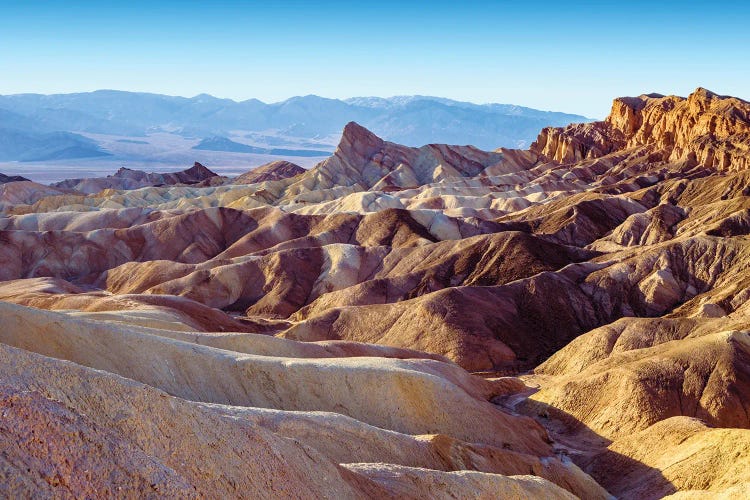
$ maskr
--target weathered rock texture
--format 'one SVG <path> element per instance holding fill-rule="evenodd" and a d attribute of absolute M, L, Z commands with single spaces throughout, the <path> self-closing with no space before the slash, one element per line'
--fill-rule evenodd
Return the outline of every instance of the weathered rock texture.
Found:
<path fill-rule="evenodd" d="M 310 170 L 276 162 L 229 181 L 198 165 L 182 173 L 157 175 L 124 170 L 110 178 L 75 180 L 50 188 L 26 180 L 0 184 L 0 399 L 2 407 L 0 473 L 4 496 L 345 497 L 537 497 L 625 498 L 698 497 L 744 498 L 748 493 L 750 404 L 750 103 L 699 89 L 687 98 L 653 95 L 616 99 L 606 121 L 545 129 L 528 151 L 435 145 L 412 148 L 386 142 L 354 122 L 347 125 L 336 153 Z"/>
<path fill-rule="evenodd" d="M 604 156 L 616 151 L 627 151 L 631 154 L 638 150 L 646 149 L 657 159 L 674 162 L 685 161 L 692 165 L 699 165 L 721 171 L 747 170 L 750 134 L 750 103 L 736 98 L 717 95 L 700 87 L 687 98 L 655 94 L 643 95 L 636 98 L 619 98 L 614 100 L 611 114 L 602 122 L 557 128 L 544 129 L 538 140 L 532 145 L 531 150 L 557 162 L 570 163 Z"/>
<path fill-rule="evenodd" d="M 478 476 L 445 475 L 429 488 L 445 488 L 455 494 L 488 491 L 492 486 L 534 495 L 545 491 L 564 499 L 573 494 L 604 498 L 606 493 L 575 466 L 552 457 L 545 431 L 533 419 L 505 414 L 487 400 L 506 392 L 505 384 L 478 379 L 446 361 L 378 357 L 390 354 L 374 347 L 351 358 L 349 345 L 297 343 L 255 334 L 214 335 L 151 329 L 79 318 L 0 302 L 3 325 L 0 347 L 4 449 L 0 469 L 6 493 L 18 496 L 40 491 L 52 496 L 143 495 L 275 497 L 279 495 L 345 497 L 399 494 L 403 486 L 390 486 L 338 464 L 370 462 L 398 464 L 414 468 L 414 481 L 432 484 L 435 471 L 470 470 L 487 472 Z M 548 480 L 504 476 L 531 473 Z"/>
<path fill-rule="evenodd" d="M 262 165 L 247 172 L 235 178 L 231 182 L 234 184 L 250 184 L 269 181 L 276 181 L 297 176 L 305 172 L 305 169 L 291 162 L 287 161 L 279 160 Z"/>

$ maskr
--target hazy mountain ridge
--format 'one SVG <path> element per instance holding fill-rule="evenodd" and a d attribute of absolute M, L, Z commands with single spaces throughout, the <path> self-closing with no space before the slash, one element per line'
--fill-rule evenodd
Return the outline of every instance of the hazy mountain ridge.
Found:
<path fill-rule="evenodd" d="M 101 134 L 136 137 L 158 132 L 168 132 L 194 138 L 227 137 L 238 131 L 246 133 L 270 132 L 277 137 L 293 137 L 298 140 L 331 142 L 331 151 L 344 124 L 353 121 L 363 124 L 385 139 L 414 146 L 430 143 L 470 144 L 486 149 L 508 146 L 516 147 L 531 144 L 540 128 L 587 120 L 583 116 L 535 110 L 514 105 L 498 104 L 481 105 L 434 97 L 416 96 L 400 96 L 389 98 L 361 97 L 344 100 L 330 99 L 312 95 L 293 97 L 284 101 L 270 104 L 254 99 L 239 102 L 203 94 L 191 98 L 108 90 L 94 92 L 56 95 L 24 94 L 0 96 L 0 128 L 24 134 L 24 141 L 2 139 L 11 132 L 3 132 L 0 138 L 0 157 L 9 160 L 33 159 L 38 160 L 53 159 L 61 154 L 68 158 L 93 156 L 99 149 L 80 135 L 66 137 L 73 143 L 37 153 L 38 143 L 31 135 L 42 133 L 61 132 L 81 134 Z M 17 143 L 15 149 L 7 142 Z M 255 144 L 260 147 L 272 144 Z"/>
<path fill-rule="evenodd" d="M 80 135 L 68 132 L 50 132 L 44 133 L 0 127 L 0 161 L 42 161 L 109 156 L 108 152 L 102 151 L 94 141 Z"/>
<path fill-rule="evenodd" d="M 605 121 L 543 129 L 529 149 L 484 151 L 468 146 L 433 144 L 415 148 L 386 141 L 357 123 L 346 124 L 336 151 L 310 169 L 277 161 L 230 179 L 198 164 L 182 172 L 159 173 L 122 169 L 111 177 L 78 179 L 51 186 L 21 180 L 0 185 L 0 362 L 3 458 L 11 465 L 0 469 L 0 496 L 25 498 L 44 487 L 51 498 L 65 487 L 81 498 L 93 491 L 157 491 L 163 496 L 270 494 L 311 490 L 310 497 L 373 498 L 582 498 L 586 499 L 749 498 L 750 483 L 750 103 L 699 88 L 688 97 L 649 94 L 615 99 Z"/>

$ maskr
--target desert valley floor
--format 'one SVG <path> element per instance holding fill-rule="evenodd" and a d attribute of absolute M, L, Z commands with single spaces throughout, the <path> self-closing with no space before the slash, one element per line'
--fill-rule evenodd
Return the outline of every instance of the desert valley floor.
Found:
<path fill-rule="evenodd" d="M 354 122 L 347 125 L 334 155 L 309 169 L 277 161 L 236 178 L 221 177 L 199 163 L 182 172 L 151 174 L 124 168 L 111 177 L 69 180 L 50 186 L 0 175 L 0 497 L 339 498 L 749 498 L 750 489 L 750 103 L 698 89 L 687 98 L 653 95 L 616 99 L 606 121 L 544 129 L 529 150 L 482 151 L 469 146 L 430 145 L 415 149 L 384 141 Z"/>

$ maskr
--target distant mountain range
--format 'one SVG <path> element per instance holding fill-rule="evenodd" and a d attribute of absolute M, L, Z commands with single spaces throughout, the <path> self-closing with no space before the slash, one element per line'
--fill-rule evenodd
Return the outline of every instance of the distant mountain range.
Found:
<path fill-rule="evenodd" d="M 46 126 L 43 121 L 36 118 L 15 113 L 4 109 L 0 109 L 0 161 L 18 160 L 23 161 L 43 161 L 47 160 L 104 156 L 109 154 L 100 149 L 94 141 L 80 135 L 64 131 L 55 131 L 53 127 Z"/>
<path fill-rule="evenodd" d="M 239 102 L 203 94 L 190 98 L 143 93 L 102 90 L 89 93 L 51 95 L 25 94 L 0 96 L 0 160 L 42 161 L 103 156 L 111 154 L 96 136 L 118 136 L 117 142 L 130 144 L 149 143 L 141 139 L 156 133 L 168 133 L 196 140 L 195 149 L 293 156 L 315 156 L 328 153 L 336 143 L 343 127 L 348 121 L 357 121 L 387 140 L 414 146 L 430 143 L 471 144 L 483 149 L 529 145 L 542 127 L 587 121 L 583 116 L 536 110 L 515 105 L 497 104 L 480 105 L 441 98 L 420 96 L 402 96 L 389 98 L 363 97 L 341 100 L 324 98 L 312 95 L 292 98 L 282 102 L 267 104 L 255 99 Z"/>

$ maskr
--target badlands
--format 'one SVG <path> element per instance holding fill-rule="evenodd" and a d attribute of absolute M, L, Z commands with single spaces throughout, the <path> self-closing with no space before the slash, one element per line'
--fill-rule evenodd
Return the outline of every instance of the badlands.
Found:
<path fill-rule="evenodd" d="M 687 98 L 652 94 L 616 99 L 606 121 L 543 129 L 529 150 L 482 151 L 470 146 L 427 145 L 416 149 L 386 142 L 355 123 L 347 124 L 336 153 L 308 171 L 286 161 L 271 164 L 234 179 L 219 177 L 201 164 L 175 174 L 154 174 L 124 169 L 109 178 L 69 180 L 52 186 L 0 175 L 0 493 L 3 497 L 74 498 L 280 498 L 750 498 L 750 103 L 699 88 Z"/>

